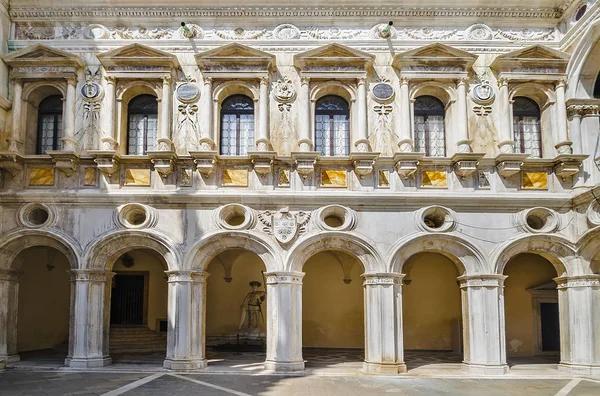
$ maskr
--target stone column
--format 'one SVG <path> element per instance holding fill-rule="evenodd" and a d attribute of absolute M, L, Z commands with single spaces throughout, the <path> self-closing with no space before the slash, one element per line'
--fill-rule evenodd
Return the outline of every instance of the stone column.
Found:
<path fill-rule="evenodd" d="M 118 142 L 117 143 L 114 131 L 115 119 L 115 87 L 116 81 L 114 77 L 106 76 L 105 105 L 100 115 L 101 119 L 101 131 L 103 135 L 101 143 L 101 150 L 116 151 Z"/>
<path fill-rule="evenodd" d="M 562 277 L 554 278 L 558 285 L 560 329 L 561 358 L 558 369 L 580 375 L 600 375 L 600 322 L 600 275 L 583 275 L 581 276 Z"/>
<path fill-rule="evenodd" d="M 363 371 L 374 373 L 393 373 L 406 372 L 407 368 L 404 362 L 403 345 L 402 300 L 402 278 L 406 275 L 395 273 L 376 273 L 374 274 L 363 274 L 364 283 L 365 321 L 365 360 L 363 364 Z"/>
<path fill-rule="evenodd" d="M 269 151 L 269 126 L 268 122 L 269 118 L 269 95 L 268 91 L 269 83 L 269 76 L 264 76 L 260 78 L 259 101 L 258 109 L 259 119 L 259 128 L 255 143 L 255 147 L 257 151 Z"/>
<path fill-rule="evenodd" d="M 457 126 L 458 130 L 457 137 L 457 153 L 470 153 L 471 149 L 468 130 L 468 120 L 467 97 L 467 78 L 462 78 L 457 81 L 457 111 L 458 109 Z"/>
<path fill-rule="evenodd" d="M 172 144 L 170 140 L 170 128 L 171 124 L 170 120 L 171 116 L 171 76 L 162 76 L 162 85 L 161 116 L 160 127 L 157 140 L 158 144 L 157 150 L 162 151 L 172 151 Z"/>
<path fill-rule="evenodd" d="M 23 141 L 23 138 L 21 130 L 22 126 L 21 124 L 22 116 L 22 106 L 23 102 L 22 97 L 23 84 L 21 79 L 15 79 L 13 87 L 12 120 L 12 130 L 10 135 L 7 140 L 8 142 L 8 151 L 15 152 L 19 152 L 19 148 Z"/>
<path fill-rule="evenodd" d="M 474 374 L 487 374 L 491 375 L 504 374 L 508 372 L 508 366 L 506 361 L 503 283 L 507 276 L 494 274 L 495 275 L 468 275 L 457 277 L 460 283 L 462 303 L 464 353 L 463 369 Z"/>
<path fill-rule="evenodd" d="M 565 94 L 565 90 L 566 82 L 562 80 L 557 83 L 555 88 L 556 100 L 556 119 L 557 137 L 558 141 L 555 146 L 557 150 L 558 154 L 572 154 L 572 147 L 571 149 L 572 142 L 569 140 L 567 128 L 567 116 Z"/>
<path fill-rule="evenodd" d="M 19 361 L 20 357 L 17 353 L 17 331 L 18 309 L 19 280 L 20 271 L 9 269 L 10 270 L 2 269 L 0 272 L 0 361 L 11 362 Z"/>
<path fill-rule="evenodd" d="M 109 353 L 109 347 L 108 343 L 110 326 L 110 304 L 111 282 L 114 273 L 103 270 L 80 269 L 70 271 L 71 277 L 71 304 L 69 350 L 65 363 L 68 367 L 82 368 L 101 367 L 112 363 Z"/>
<path fill-rule="evenodd" d="M 77 81 L 73 78 L 69 78 L 67 81 L 67 88 L 65 104 L 65 118 L 63 121 L 63 135 L 61 139 L 62 143 L 62 150 L 67 151 L 76 151 L 77 142 L 74 139 L 75 134 L 76 116 L 76 87 Z"/>
<path fill-rule="evenodd" d="M 200 115 L 204 118 L 203 126 L 201 129 L 201 151 L 210 151 L 214 149 L 214 139 L 213 132 L 214 128 L 213 123 L 213 97 L 212 99 L 213 92 L 212 85 L 213 79 L 210 77 L 203 78 L 203 83 L 201 95 L 200 111 L 201 111 Z"/>
<path fill-rule="evenodd" d="M 365 152 L 370 151 L 369 147 L 368 134 L 367 102 L 366 83 L 366 78 L 362 77 L 357 79 L 357 99 L 356 103 L 357 107 L 357 117 L 358 123 L 356 136 L 354 140 L 354 145 L 358 152 Z"/>
<path fill-rule="evenodd" d="M 300 110 L 299 121 L 300 123 L 298 135 L 298 145 L 300 151 L 312 151 L 314 146 L 311 137 L 311 111 L 310 88 L 310 78 L 306 77 L 301 77 L 301 88 L 299 92 L 299 98 Z"/>
<path fill-rule="evenodd" d="M 400 139 L 398 143 L 401 152 L 414 152 L 414 142 L 412 138 L 411 113 L 411 105 L 409 93 L 409 78 L 401 78 L 400 83 L 400 118 L 398 135 Z"/>
<path fill-rule="evenodd" d="M 265 272 L 267 287 L 267 354 L 264 369 L 275 372 L 296 372 L 304 370 L 304 361 L 302 357 L 302 279 L 305 273 L 295 272 Z"/>
<path fill-rule="evenodd" d="M 168 277 L 168 334 L 167 355 L 163 365 L 166 369 L 181 370 L 201 369 L 206 367 L 205 348 L 205 315 L 206 285 L 207 273 L 181 270 L 182 271 L 167 271 Z"/>
<path fill-rule="evenodd" d="M 569 107 L 569 128 L 570 136 L 573 142 L 573 149 L 574 153 L 579 154 L 583 154 L 583 147 L 581 131 L 581 125 L 582 115 L 578 109 Z"/>
<path fill-rule="evenodd" d="M 499 87 L 498 104 L 500 113 L 498 119 L 498 133 L 499 143 L 498 145 L 502 154 L 510 153 L 514 153 L 514 142 L 512 134 L 512 126 L 511 107 L 509 97 L 508 80 L 503 78 L 498 80 Z"/>

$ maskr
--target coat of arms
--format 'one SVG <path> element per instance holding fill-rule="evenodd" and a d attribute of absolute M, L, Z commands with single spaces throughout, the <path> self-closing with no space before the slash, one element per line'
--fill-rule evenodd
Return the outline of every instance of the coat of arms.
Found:
<path fill-rule="evenodd" d="M 287 244 L 293 241 L 297 235 L 304 233 L 306 230 L 306 226 L 310 218 L 311 214 L 302 212 L 295 214 L 290 213 L 288 208 L 284 208 L 275 213 L 268 211 L 259 214 L 258 217 L 262 224 L 266 226 L 262 230 L 274 236 L 279 243 L 283 244 Z"/>

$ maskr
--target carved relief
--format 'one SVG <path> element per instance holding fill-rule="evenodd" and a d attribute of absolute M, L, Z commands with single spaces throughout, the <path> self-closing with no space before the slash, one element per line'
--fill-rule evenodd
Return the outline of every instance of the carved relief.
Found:
<path fill-rule="evenodd" d="M 258 219 L 264 226 L 262 230 L 270 235 L 273 235 L 278 242 L 283 245 L 290 243 L 298 236 L 306 232 L 306 227 L 311 216 L 311 212 L 307 213 L 301 211 L 295 214 L 290 213 L 288 208 L 284 208 L 276 213 L 265 211 L 258 214 Z"/>
<path fill-rule="evenodd" d="M 85 72 L 86 82 L 81 88 L 80 92 L 83 99 L 82 110 L 83 108 L 83 128 L 75 133 L 75 139 L 79 145 L 88 148 L 94 147 L 94 140 L 100 133 L 99 120 L 101 105 L 101 101 L 104 95 L 104 91 L 102 87 L 99 83 L 100 75 L 100 68 L 98 67 L 93 73 L 89 67 Z M 87 142 L 83 143 L 85 137 L 87 137 Z"/>
<path fill-rule="evenodd" d="M 464 36 L 466 40 L 473 40 L 477 41 L 482 40 L 489 40 L 493 39 L 494 35 L 492 29 L 488 26 L 484 24 L 475 24 L 468 27 L 465 31 Z"/>
<path fill-rule="evenodd" d="M 339 39 L 344 40 L 357 38 L 367 36 L 367 32 L 359 29 L 341 29 L 334 27 L 329 29 L 325 29 L 317 27 L 307 27 L 306 33 L 310 38 L 317 39 Z"/>
<path fill-rule="evenodd" d="M 427 28 L 409 29 L 404 29 L 401 31 L 402 35 L 412 39 L 419 40 L 443 40 L 451 38 L 456 35 L 458 31 L 457 29 L 447 30 L 436 30 L 431 28 L 425 27 Z"/>
<path fill-rule="evenodd" d="M 296 97 L 296 91 L 290 79 L 286 78 L 282 80 L 281 79 L 274 83 L 273 88 L 273 95 L 276 101 L 281 103 L 285 103 L 292 102 Z"/>
<path fill-rule="evenodd" d="M 394 144 L 397 139 L 393 133 L 392 124 L 392 115 L 391 115 L 393 108 L 391 105 L 376 105 L 373 109 L 376 114 L 375 129 L 374 133 L 368 138 L 375 152 L 381 152 L 382 155 L 392 155 Z"/>
<path fill-rule="evenodd" d="M 169 39 L 173 37 L 173 31 L 171 28 L 165 27 L 148 28 L 144 27 L 133 28 L 127 27 L 116 27 L 112 30 L 110 38 L 117 39 Z"/>
<path fill-rule="evenodd" d="M 219 38 L 226 40 L 240 40 L 242 39 L 249 40 L 261 38 L 267 38 L 272 34 L 265 29 L 259 30 L 254 30 L 248 31 L 241 27 L 239 27 L 231 31 L 224 31 L 214 30 L 213 33 Z"/>
<path fill-rule="evenodd" d="M 276 27 L 273 31 L 273 36 L 278 39 L 283 40 L 292 40 L 299 39 L 301 34 L 299 29 L 295 26 L 290 24 L 283 24 Z"/>

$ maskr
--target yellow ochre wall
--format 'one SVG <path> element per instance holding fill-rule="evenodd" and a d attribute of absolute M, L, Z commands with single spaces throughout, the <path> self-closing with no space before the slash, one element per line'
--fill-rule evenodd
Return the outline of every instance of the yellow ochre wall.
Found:
<path fill-rule="evenodd" d="M 66 349 L 68 344 L 69 331 L 70 293 L 71 288 L 69 272 L 70 268 L 67 258 L 57 250 L 47 247 L 32 247 L 20 253 L 16 260 L 20 260 L 22 273 L 19 285 L 17 349 L 20 352 L 52 348 L 60 345 Z M 55 266 L 49 271 L 47 265 Z"/>
<path fill-rule="evenodd" d="M 134 266 L 130 268 L 123 266 L 120 258 L 116 260 L 112 270 L 116 272 L 125 272 L 129 271 L 138 272 L 149 272 L 148 287 L 148 328 L 152 330 L 156 330 L 156 319 L 167 319 L 168 290 L 167 275 L 163 272 L 167 270 L 166 265 L 163 260 L 159 255 L 147 250 L 133 250 L 127 253 L 134 259 Z"/>
<path fill-rule="evenodd" d="M 461 303 L 460 290 L 456 280 L 458 273 L 454 263 L 444 256 L 436 253 L 420 253 L 411 257 L 405 264 L 403 270 L 407 274 L 404 280 L 411 280 L 410 284 L 404 285 L 402 290 L 403 296 L 404 343 L 405 349 L 426 350 L 453 350 L 453 332 L 452 323 L 453 319 L 461 320 Z"/>
<path fill-rule="evenodd" d="M 248 251 L 236 249 L 223 252 L 213 259 L 209 265 L 207 271 L 210 275 L 207 280 L 206 333 L 207 337 L 216 336 L 233 336 L 237 335 L 241 312 L 241 304 L 248 293 L 252 291 L 249 285 L 250 281 L 259 281 L 262 285 L 258 290 L 265 290 L 264 282 L 260 271 L 265 271 L 265 267 L 261 259 L 255 254 Z M 224 281 L 225 273 L 224 262 L 227 266 L 232 263 L 231 282 Z M 263 314 L 266 321 L 267 309 L 267 301 L 265 300 L 262 305 Z M 266 331 L 265 323 L 261 321 L 261 330 Z M 244 322 L 244 327 L 248 324 Z"/>
<path fill-rule="evenodd" d="M 534 322 L 532 300 L 532 296 L 526 289 L 535 287 L 551 281 L 557 275 L 553 265 L 541 256 L 534 254 L 525 253 L 517 256 L 510 261 L 505 268 L 504 275 L 509 276 L 505 281 L 505 312 L 506 334 L 507 356 L 530 356 L 534 354 Z"/>
<path fill-rule="evenodd" d="M 304 264 L 303 295 L 302 303 L 303 315 L 302 330 L 304 347 L 351 348 L 364 348 L 364 326 L 363 281 L 360 276 L 364 271 L 361 263 L 352 256 L 339 252 L 326 251 L 316 254 Z M 350 284 L 344 283 L 344 272 L 339 261 L 353 263 L 350 273 L 352 280 Z"/>

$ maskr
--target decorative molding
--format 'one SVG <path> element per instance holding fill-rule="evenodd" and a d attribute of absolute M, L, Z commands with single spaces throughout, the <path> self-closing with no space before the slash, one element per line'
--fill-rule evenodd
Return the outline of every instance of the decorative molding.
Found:
<path fill-rule="evenodd" d="M 70 270 L 69 272 L 72 282 L 107 282 L 111 280 L 115 273 L 108 271 L 102 270 L 84 269 Z"/>
<path fill-rule="evenodd" d="M 360 276 L 363 277 L 363 286 L 386 285 L 401 285 L 405 274 L 393 273 L 367 273 Z"/>
<path fill-rule="evenodd" d="M 560 277 L 554 278 L 558 289 L 563 289 L 579 287 L 600 287 L 600 275 L 580 275 L 582 276 Z"/>
<path fill-rule="evenodd" d="M 181 270 L 173 270 L 164 272 L 168 275 L 168 283 L 182 282 L 205 283 L 207 279 L 210 274 L 206 272 L 201 271 Z"/>
<path fill-rule="evenodd" d="M 507 276 L 503 275 L 491 274 L 489 275 L 467 275 L 458 277 L 457 279 L 460 283 L 460 288 L 479 287 L 503 287 L 503 283 Z"/>
<path fill-rule="evenodd" d="M 266 280 L 266 285 L 285 284 L 292 284 L 301 285 L 302 283 L 302 279 L 305 273 L 297 272 L 268 272 L 264 273 Z"/>

